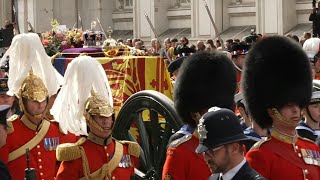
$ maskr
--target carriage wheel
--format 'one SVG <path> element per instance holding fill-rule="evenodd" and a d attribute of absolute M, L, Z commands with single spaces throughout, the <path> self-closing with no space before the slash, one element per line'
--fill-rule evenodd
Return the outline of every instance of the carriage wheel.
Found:
<path fill-rule="evenodd" d="M 166 149 L 168 141 L 171 135 L 182 127 L 182 123 L 173 107 L 173 101 L 163 94 L 152 90 L 145 90 L 134 94 L 128 98 L 118 114 L 113 133 L 114 137 L 119 140 L 129 140 L 138 142 L 141 148 L 140 166 L 136 172 L 142 172 L 145 176 L 146 179 L 161 179 L 162 168 L 166 157 Z M 136 127 L 138 135 L 134 136 L 132 132 Z"/>

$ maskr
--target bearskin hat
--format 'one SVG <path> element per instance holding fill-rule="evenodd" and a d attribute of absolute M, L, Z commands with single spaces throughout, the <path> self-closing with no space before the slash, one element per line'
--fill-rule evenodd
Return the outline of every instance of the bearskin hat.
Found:
<path fill-rule="evenodd" d="M 197 52 L 183 62 L 178 75 L 174 91 L 174 97 L 175 109 L 182 120 L 186 123 L 195 128 L 196 124 L 191 117 L 191 112 L 195 113 L 210 107 L 217 106 L 223 108 L 234 109 L 234 97 L 236 86 L 236 71 L 230 59 L 222 53 L 218 52 L 208 53 L 210 52 Z"/>
<path fill-rule="evenodd" d="M 230 52 L 232 56 L 233 57 L 239 55 L 244 55 L 248 54 L 249 48 L 250 50 L 250 45 L 244 44 L 234 44 L 236 45 L 232 45 Z"/>
<path fill-rule="evenodd" d="M 251 48 L 246 58 L 245 63 L 244 70 L 242 74 L 242 88 L 249 112 L 254 120 L 263 128 L 267 128 L 271 127 L 273 122 L 267 111 L 268 108 L 279 108 L 288 103 L 295 103 L 304 108 L 309 103 L 312 92 L 312 75 L 307 55 L 303 50 L 300 45 L 287 37 L 273 36 L 264 39 Z"/>

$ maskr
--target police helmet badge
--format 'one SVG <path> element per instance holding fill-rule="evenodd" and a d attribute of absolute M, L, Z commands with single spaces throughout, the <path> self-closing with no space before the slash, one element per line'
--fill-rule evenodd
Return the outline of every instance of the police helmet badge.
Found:
<path fill-rule="evenodd" d="M 199 121 L 198 127 L 199 139 L 202 141 L 207 138 L 207 135 L 208 131 L 207 131 L 205 126 L 204 124 L 204 120 L 202 117 Z"/>

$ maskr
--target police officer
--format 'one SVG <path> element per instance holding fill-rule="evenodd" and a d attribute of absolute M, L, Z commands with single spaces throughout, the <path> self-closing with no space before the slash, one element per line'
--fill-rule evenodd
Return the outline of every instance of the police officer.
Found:
<path fill-rule="evenodd" d="M 190 127 L 191 131 L 184 136 L 183 137 L 172 142 L 167 150 L 167 155 L 162 174 L 162 179 L 190 179 L 207 180 L 211 173 L 203 158 L 203 156 L 195 153 L 195 150 L 198 144 L 199 138 L 197 131 L 192 131 L 192 130 L 196 128 L 200 118 L 211 106 L 220 106 L 224 108 L 228 108 L 234 110 L 234 97 L 236 85 L 236 78 L 235 69 L 230 60 L 223 53 L 217 52 L 210 53 L 210 52 L 201 51 L 194 54 L 182 64 L 176 84 L 174 92 L 174 98 L 175 108 L 182 121 Z"/>
<path fill-rule="evenodd" d="M 58 146 L 57 153 L 57 159 L 62 162 L 58 171 L 57 176 L 57 180 L 90 179 L 130 179 L 134 177 L 134 169 L 138 162 L 139 152 L 139 144 L 127 141 L 118 141 L 112 138 L 112 132 L 115 120 L 114 112 L 110 87 L 106 75 L 102 66 L 97 60 L 87 56 L 83 56 L 74 59 L 68 66 L 65 76 L 66 80 L 65 84 L 61 89 L 54 103 L 52 110 L 54 117 L 59 123 L 64 125 L 63 131 L 69 131 L 84 136 L 73 144 L 63 144 Z M 65 105 L 71 109 L 65 109 Z M 89 76 L 88 71 L 92 73 Z M 82 88 L 78 89 L 79 85 Z M 79 76 L 84 78 L 78 78 Z"/>
<path fill-rule="evenodd" d="M 258 180 L 265 179 L 256 172 L 256 171 L 252 169 L 246 161 L 243 154 L 243 142 L 250 139 L 244 135 L 240 125 L 238 117 L 230 110 L 223 108 L 215 107 L 211 107 L 207 113 L 203 115 L 199 122 L 197 131 L 198 131 L 200 139 L 199 144 L 196 150 L 196 153 L 203 154 L 206 162 L 210 168 L 212 173 L 220 173 L 220 179 L 229 180 Z"/>
<path fill-rule="evenodd" d="M 7 163 L 13 179 L 24 179 L 27 166 L 26 159 L 26 149 L 30 149 L 30 167 L 36 169 L 36 179 L 54 179 L 56 172 L 57 165 L 56 156 L 56 148 L 59 143 L 68 142 L 75 142 L 75 136 L 65 134 L 60 131 L 58 123 L 45 120 L 44 117 L 46 113 L 49 96 L 56 93 L 61 83 L 53 66 L 50 59 L 45 52 L 39 37 L 37 34 L 32 33 L 28 34 L 22 34 L 15 36 L 11 45 L 6 54 L 10 54 L 9 87 L 9 93 L 16 95 L 19 99 L 20 106 L 23 112 L 22 116 L 14 115 L 8 119 L 8 135 L 6 145 L 0 148 L 0 159 Z"/>
<path fill-rule="evenodd" d="M 265 141 L 255 144 L 245 156 L 250 165 L 260 174 L 268 179 L 303 179 L 316 180 L 320 179 L 320 165 L 319 160 L 320 149 L 315 143 L 311 141 L 298 136 L 295 129 L 300 122 L 302 109 L 306 107 L 310 102 L 312 91 L 312 81 L 310 64 L 306 54 L 297 43 L 285 37 L 277 36 L 273 36 L 264 39 L 257 43 L 250 51 L 246 58 L 243 75 L 242 86 L 244 95 L 248 110 L 252 118 L 263 128 L 272 128 L 270 137 Z M 287 67 L 290 63 L 290 68 Z"/>

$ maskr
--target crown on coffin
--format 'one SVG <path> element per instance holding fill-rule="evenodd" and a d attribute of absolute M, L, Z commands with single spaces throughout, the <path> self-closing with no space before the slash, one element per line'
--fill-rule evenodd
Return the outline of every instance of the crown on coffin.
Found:
<path fill-rule="evenodd" d="M 96 30 L 96 25 L 97 25 L 96 21 L 92 21 L 90 30 L 85 31 L 83 34 L 84 43 L 84 47 L 100 47 L 102 45 L 103 41 L 105 38 L 103 34 L 103 32 Z"/>

